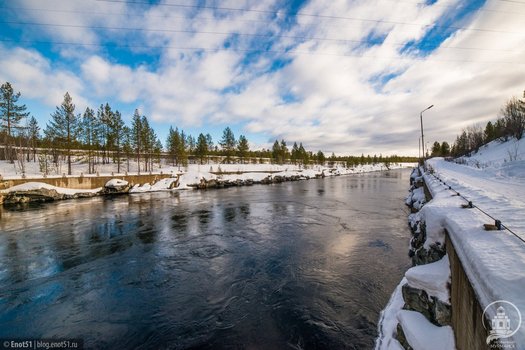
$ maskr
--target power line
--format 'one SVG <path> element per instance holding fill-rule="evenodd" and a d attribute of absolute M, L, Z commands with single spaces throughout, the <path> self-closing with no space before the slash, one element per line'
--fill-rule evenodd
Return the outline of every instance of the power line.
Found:
<path fill-rule="evenodd" d="M 134 31 L 147 32 L 177 33 L 196 34 L 221 35 L 228 36 L 233 35 L 255 37 L 272 39 L 276 38 L 280 38 L 304 40 L 327 41 L 334 42 L 343 42 L 361 44 L 370 44 L 367 40 L 342 39 L 336 38 L 310 37 L 304 36 L 284 35 L 280 34 L 276 35 L 272 34 L 247 33 L 231 32 L 203 31 L 195 30 L 173 29 L 157 29 L 145 28 L 123 27 L 93 26 L 70 24 L 40 23 L 32 22 L 0 21 L 0 24 L 9 24 L 35 26 L 64 27 L 92 29 L 107 30 Z M 514 52 L 513 50 L 508 50 L 485 48 L 480 48 L 453 46 L 440 46 L 440 48 L 463 50 L 486 51 L 509 52 Z M 382 43 L 381 45 L 405 47 L 407 43 Z M 428 44 L 427 44 L 427 46 L 433 46 Z"/>
<path fill-rule="evenodd" d="M 368 22 L 387 24 L 405 25 L 409 25 L 423 27 L 428 27 L 446 29 L 462 30 L 497 33 L 514 34 L 523 34 L 518 32 L 505 31 L 479 28 L 473 28 L 454 26 L 446 26 L 430 24 L 413 23 L 407 22 L 382 20 L 359 18 L 339 16 L 314 14 L 298 12 L 295 16 L 311 17 L 318 18 L 345 20 Z M 246 9 L 240 8 L 224 7 L 192 5 L 183 4 L 164 3 L 155 5 L 158 6 L 175 7 L 184 8 L 209 9 L 223 11 L 252 12 L 256 13 L 269 14 L 277 16 L 278 12 L 266 10 Z M 149 3 L 144 1 L 132 0 L 129 1 L 125 0 L 94 0 L 100 2 L 133 4 L 146 5 L 152 5 Z"/>
<path fill-rule="evenodd" d="M 97 15 L 114 16 L 143 17 L 144 13 L 131 13 L 103 12 L 68 10 L 58 9 L 38 8 L 16 7 L 12 7 L 0 6 L 0 9 L 8 10 L 37 11 L 45 12 L 68 13 L 93 14 Z M 466 6 L 461 9 L 471 9 L 477 12 L 483 12 L 500 13 L 518 15 L 525 15 L 525 13 L 518 13 L 514 11 L 505 11 L 474 7 L 476 6 Z M 250 22 L 271 23 L 274 22 L 270 20 L 254 19 L 247 19 L 237 18 L 233 19 L 227 18 L 221 18 L 220 21 L 237 22 Z M 398 3 L 406 3 L 416 5 L 428 5 L 424 2 L 417 2 L 397 0 L 382 0 Z M 431 6 L 436 7 L 458 9 L 458 5 L 447 5 L 436 3 Z M 190 18 L 193 19 L 215 20 L 218 18 L 212 17 L 195 16 Z M 170 16 L 171 18 L 188 19 L 188 17 L 182 16 Z M 151 18 L 166 18 L 163 16 L 148 16 Z M 341 27 L 338 25 L 330 25 L 339 28 Z"/>
<path fill-rule="evenodd" d="M 65 42 L 51 41 L 38 41 L 26 40 L 4 39 L 0 38 L 0 42 L 5 42 L 26 43 L 34 45 L 55 45 L 76 46 L 95 47 L 118 48 L 152 49 L 179 50 L 203 51 L 210 52 L 228 51 L 250 53 L 292 54 L 310 56 L 325 56 L 346 57 L 388 60 L 411 61 L 449 62 L 460 63 L 476 63 L 524 65 L 525 62 L 491 61 L 468 60 L 446 59 L 435 59 L 426 57 L 414 56 L 376 56 L 351 53 L 315 52 L 296 50 L 283 50 L 251 49 L 227 48 L 186 47 L 181 47 L 165 45 L 154 46 L 148 45 L 130 45 L 114 44 L 92 43 Z"/>

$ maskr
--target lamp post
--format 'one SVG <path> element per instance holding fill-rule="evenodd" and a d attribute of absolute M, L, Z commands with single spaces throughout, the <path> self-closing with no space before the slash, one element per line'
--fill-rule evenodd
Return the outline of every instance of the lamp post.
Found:
<path fill-rule="evenodd" d="M 423 160 L 425 157 L 424 144 L 424 140 L 423 125 L 422 116 L 423 112 L 433 107 L 435 105 L 430 105 L 430 106 L 421 111 L 420 114 L 421 132 L 421 140 L 422 154 Z"/>
<path fill-rule="evenodd" d="M 419 136 L 418 141 L 418 157 L 420 162 L 421 160 L 421 139 Z"/>

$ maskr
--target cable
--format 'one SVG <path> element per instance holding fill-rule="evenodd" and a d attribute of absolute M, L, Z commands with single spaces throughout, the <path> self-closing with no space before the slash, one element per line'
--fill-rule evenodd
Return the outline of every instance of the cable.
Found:
<path fill-rule="evenodd" d="M 8 24 L 34 26 L 65 27 L 106 30 L 138 31 L 143 32 L 181 33 L 194 34 L 226 35 L 227 36 L 231 35 L 246 36 L 266 38 L 282 38 L 304 40 L 331 41 L 332 42 L 347 42 L 359 44 L 368 44 L 368 40 L 357 40 L 332 38 L 310 37 L 303 36 L 283 35 L 248 33 L 226 32 L 205 31 L 191 30 L 167 29 L 148 29 L 144 28 L 122 27 L 93 26 L 70 24 L 39 23 L 33 22 L 1 21 L 0 24 Z M 515 52 L 511 50 L 507 50 L 484 48 L 458 47 L 450 46 L 440 46 L 440 48 L 449 49 L 480 51 Z M 402 47 L 406 46 L 406 43 L 387 43 L 383 45 L 398 47 Z"/>
<path fill-rule="evenodd" d="M 291 54 L 310 56 L 328 56 L 341 57 L 368 58 L 381 60 L 416 61 L 470 63 L 503 64 L 525 65 L 525 62 L 492 61 L 441 59 L 434 59 L 423 56 L 405 56 L 394 57 L 365 55 L 348 53 L 314 52 L 295 50 L 270 50 L 262 49 L 216 48 L 194 47 L 157 46 L 143 45 L 131 45 L 111 44 L 89 43 L 61 42 L 53 41 L 36 41 L 26 40 L 4 39 L 0 38 L 0 42 L 5 42 L 26 43 L 36 45 L 40 44 L 49 45 L 63 45 L 93 47 L 120 48 L 164 49 L 169 50 L 187 50 L 213 52 L 226 51 L 254 53 Z"/>
<path fill-rule="evenodd" d="M 317 14 L 303 13 L 299 12 L 294 15 L 296 16 L 311 17 L 318 18 L 346 20 L 379 23 L 388 24 L 407 25 L 436 28 L 473 31 L 500 33 L 511 34 L 523 34 L 519 32 L 504 31 L 479 28 L 474 28 L 451 26 L 446 26 L 430 24 L 425 24 L 405 22 L 381 20 L 359 18 Z M 207 9 L 227 11 L 252 12 L 272 15 L 277 16 L 278 12 L 266 10 L 247 9 L 227 7 L 206 6 L 165 3 L 163 4 L 157 4 L 156 6 L 178 7 L 183 8 L 188 8 Z M 133 4 L 146 5 L 152 5 L 148 2 L 135 0 L 94 0 L 100 2 Z"/>
<path fill-rule="evenodd" d="M 502 222 L 496 218 L 491 215 L 476 205 L 472 203 L 469 199 L 462 195 L 459 192 L 452 188 L 452 186 L 448 185 L 433 173 L 428 173 L 431 175 L 439 181 L 450 190 L 463 199 L 473 208 L 478 210 L 485 215 L 490 218 L 495 222 Z M 524 243 L 525 243 L 525 239 L 524 239 L 510 228 L 507 226 L 501 223 L 501 227 L 505 229 Z"/>

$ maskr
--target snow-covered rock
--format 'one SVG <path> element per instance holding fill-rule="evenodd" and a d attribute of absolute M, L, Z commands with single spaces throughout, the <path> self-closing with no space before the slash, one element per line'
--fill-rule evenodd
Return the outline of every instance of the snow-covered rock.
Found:
<path fill-rule="evenodd" d="M 450 281 L 450 266 L 448 257 L 446 254 L 443 258 L 436 262 L 428 264 L 416 266 L 409 269 L 405 274 L 406 279 L 411 287 L 425 290 L 429 296 L 434 296 L 444 302 L 449 303 L 449 298 L 450 298 L 448 285 Z"/>
<path fill-rule="evenodd" d="M 415 350 L 454 350 L 455 346 L 453 330 L 450 326 L 444 326 L 440 327 L 431 323 L 419 312 L 404 310 L 398 312 L 397 316 L 401 330 L 409 346 Z"/>
<path fill-rule="evenodd" d="M 104 187 L 107 188 L 115 189 L 116 190 L 120 190 L 128 186 L 129 184 L 127 181 L 119 179 L 111 179 L 106 183 Z"/>

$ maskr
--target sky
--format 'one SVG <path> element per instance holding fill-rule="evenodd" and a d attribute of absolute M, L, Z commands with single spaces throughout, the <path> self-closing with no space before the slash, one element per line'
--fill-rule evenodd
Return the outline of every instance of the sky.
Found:
<path fill-rule="evenodd" d="M 163 142 L 171 125 L 193 135 L 210 133 L 216 143 L 229 125 L 237 136 L 246 135 L 252 149 L 267 148 L 277 139 L 285 139 L 289 145 L 301 141 L 308 150 L 342 155 L 379 154 L 417 155 L 420 132 L 420 112 L 430 105 L 435 106 L 423 113 L 425 143 L 453 141 L 463 127 L 496 119 L 503 104 L 513 96 L 521 97 L 525 88 L 525 0 L 462 1 L 458 0 L 333 0 L 290 1 L 268 0 L 158 0 L 0 0 L 0 82 L 9 81 L 21 95 L 20 99 L 43 128 L 67 91 L 71 95 L 79 113 L 107 102 L 129 122 L 135 109 L 148 118 Z"/>

